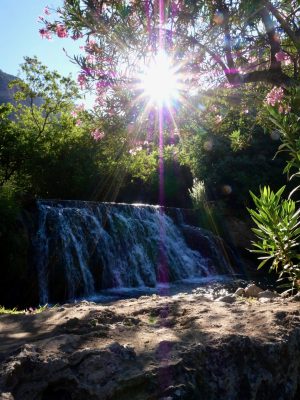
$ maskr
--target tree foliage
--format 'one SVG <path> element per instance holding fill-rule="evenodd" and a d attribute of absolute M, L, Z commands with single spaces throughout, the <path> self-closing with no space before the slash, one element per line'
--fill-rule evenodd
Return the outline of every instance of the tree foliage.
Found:
<path fill-rule="evenodd" d="M 251 82 L 266 82 L 274 84 L 290 85 L 299 78 L 300 49 L 299 20 L 300 10 L 298 1 L 274 0 L 236 0 L 232 1 L 222 0 L 178 0 L 161 2 L 148 0 L 138 1 L 66 0 L 53 19 L 47 17 L 43 20 L 44 26 L 41 34 L 53 32 L 62 38 L 69 35 L 74 39 L 86 37 L 85 55 L 81 56 L 76 55 L 75 60 L 83 67 L 79 78 L 83 86 L 89 80 L 97 80 L 97 88 L 101 93 L 109 87 L 117 90 L 122 86 L 132 87 L 143 64 L 151 54 L 156 53 L 162 48 L 172 57 L 175 63 L 183 66 L 185 83 L 194 87 L 209 86 L 226 82 L 233 85 L 239 85 Z M 64 35 L 60 34 L 63 28 Z"/>

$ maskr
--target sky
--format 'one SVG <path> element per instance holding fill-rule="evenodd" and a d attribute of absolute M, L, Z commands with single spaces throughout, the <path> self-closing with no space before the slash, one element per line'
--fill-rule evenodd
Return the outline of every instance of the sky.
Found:
<path fill-rule="evenodd" d="M 42 39 L 39 33 L 39 29 L 42 28 L 42 24 L 38 23 L 38 17 L 43 14 L 44 7 L 56 8 L 62 5 L 63 0 L 0 0 L 1 11 L 0 16 L 0 49 L 1 53 L 0 64 L 0 68 L 3 72 L 17 76 L 20 70 L 19 66 L 23 61 L 24 56 L 32 56 L 36 55 L 41 62 L 47 65 L 50 70 L 57 70 L 60 74 L 65 75 L 71 73 L 74 79 L 76 79 L 79 67 L 71 63 L 63 51 L 64 46 L 69 55 L 80 54 L 79 42 L 68 39 L 60 39 L 54 36 L 52 42 L 46 39 Z"/>

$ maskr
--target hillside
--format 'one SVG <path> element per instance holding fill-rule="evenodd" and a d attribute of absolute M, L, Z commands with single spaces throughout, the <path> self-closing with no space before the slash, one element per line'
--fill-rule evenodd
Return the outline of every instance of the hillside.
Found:
<path fill-rule="evenodd" d="M 6 73 L 1 70 L 0 71 L 0 103 L 13 102 L 13 91 L 8 88 L 8 84 L 13 80 L 18 78 L 14 76 Z"/>

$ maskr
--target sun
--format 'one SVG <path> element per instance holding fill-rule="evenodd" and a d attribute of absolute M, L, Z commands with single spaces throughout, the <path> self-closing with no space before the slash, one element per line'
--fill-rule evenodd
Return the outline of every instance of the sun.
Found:
<path fill-rule="evenodd" d="M 148 67 L 146 67 L 141 77 L 141 88 L 143 92 L 143 96 L 148 97 L 151 102 L 155 103 L 159 106 L 168 105 L 174 100 L 178 98 L 180 82 L 179 81 L 179 76 L 176 69 L 172 65 L 170 58 L 164 52 L 160 52 L 152 59 Z"/>

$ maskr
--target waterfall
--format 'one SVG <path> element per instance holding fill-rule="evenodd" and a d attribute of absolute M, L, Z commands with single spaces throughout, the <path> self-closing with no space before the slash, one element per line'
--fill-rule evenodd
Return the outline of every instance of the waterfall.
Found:
<path fill-rule="evenodd" d="M 79 296 L 89 296 L 102 289 L 128 287 L 154 287 L 160 282 L 172 282 L 190 278 L 210 276 L 217 273 L 217 268 L 198 250 L 192 249 L 187 245 L 181 225 L 177 224 L 157 206 L 86 202 L 82 201 L 43 201 L 37 203 L 39 217 L 38 226 L 33 243 L 39 283 L 40 299 L 41 304 L 66 299 L 73 299 Z"/>

